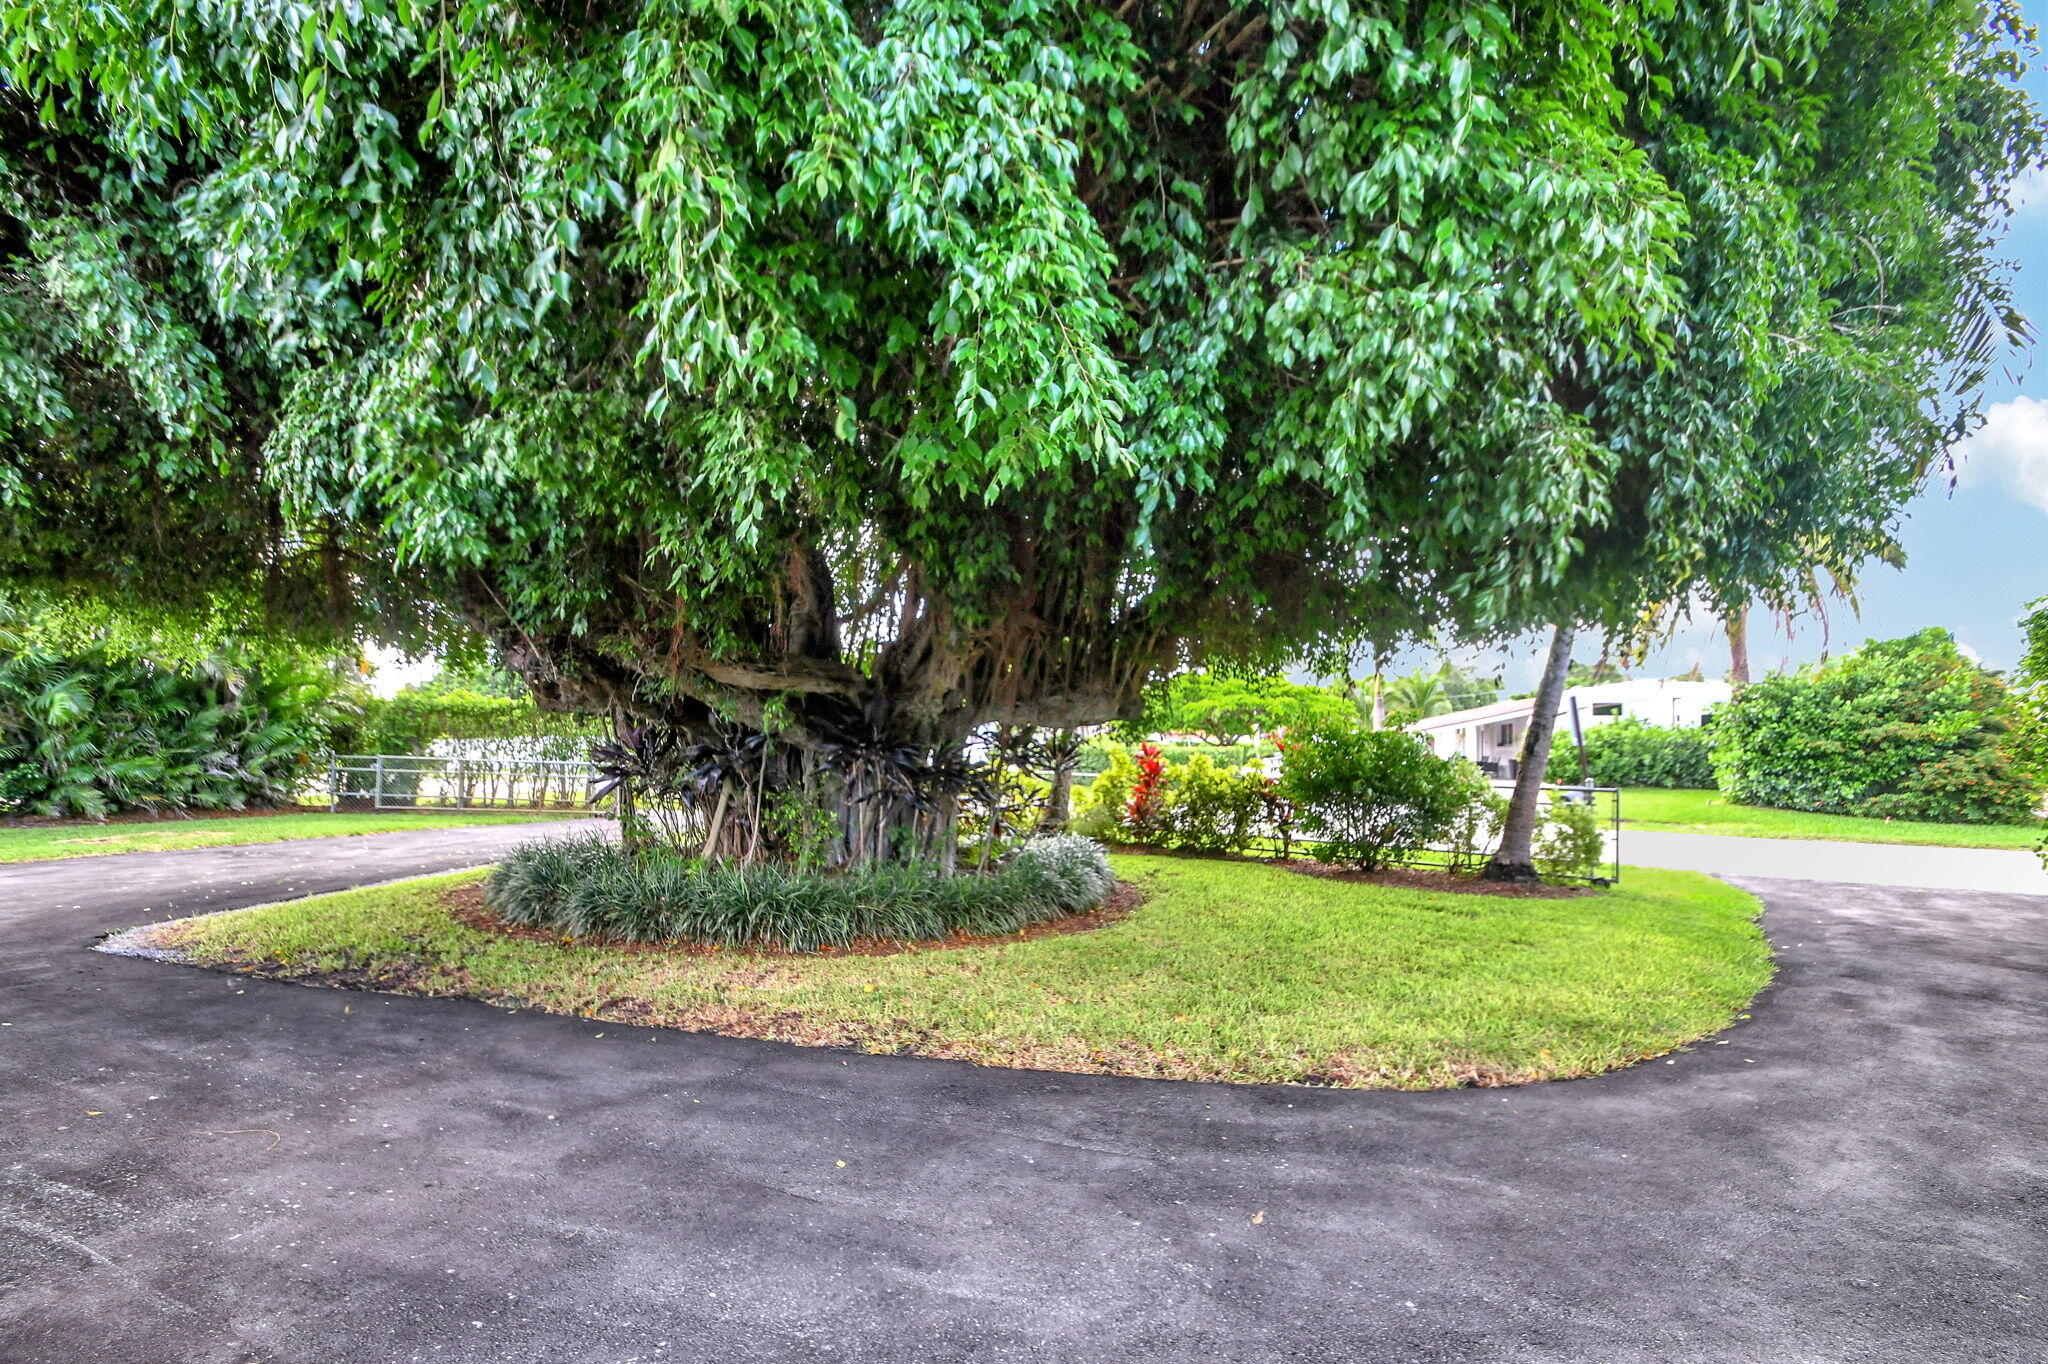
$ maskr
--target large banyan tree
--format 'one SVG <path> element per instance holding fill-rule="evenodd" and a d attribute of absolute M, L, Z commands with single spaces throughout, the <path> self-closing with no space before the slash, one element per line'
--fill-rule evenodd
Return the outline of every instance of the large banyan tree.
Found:
<path fill-rule="evenodd" d="M 1688 593 L 1787 592 L 1808 566 L 1867 554 L 1975 411 L 1978 381 L 2019 328 L 1992 246 L 2014 175 L 2040 155 L 2040 128 L 2013 80 L 2027 35 L 2010 5 L 1959 0 L 1837 0 L 1807 5 L 1159 0 L 656 0 L 600 5 L 537 0 L 37 0 L 0 13 L 0 580 L 17 590 L 92 592 L 177 610 L 226 597 L 262 603 L 270 618 L 418 640 L 457 621 L 491 636 L 546 704 L 614 713 L 683 736 L 768 734 L 794 774 L 888 750 L 942 772 L 977 726 L 1073 726 L 1131 714 L 1149 677 L 1214 659 L 1261 665 L 1436 631 L 1480 637 L 1563 620 L 1627 630 Z"/>

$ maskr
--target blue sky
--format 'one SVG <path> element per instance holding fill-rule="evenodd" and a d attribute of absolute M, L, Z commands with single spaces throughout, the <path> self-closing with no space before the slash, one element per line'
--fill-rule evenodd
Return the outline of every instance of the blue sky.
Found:
<path fill-rule="evenodd" d="M 1987 425 L 1955 451 L 1961 467 L 1953 490 L 1944 474 L 1909 506 L 1900 538 L 1908 556 L 1903 570 L 1872 564 L 1862 578 L 1859 612 L 1831 603 L 1826 623 L 1809 616 L 1786 623 L 1755 614 L 1749 630 L 1753 671 L 1762 672 L 1845 650 L 1866 639 L 1897 637 L 1931 625 L 1946 627 L 1988 667 L 2007 669 L 2016 664 L 2022 641 L 2016 623 L 2025 604 L 2048 594 L 2048 175 L 2029 178 L 2026 201 L 2010 223 L 2001 254 L 2016 264 L 2016 302 L 2042 336 L 2031 357 L 2016 354 L 1987 387 Z M 1708 676 L 1720 676 L 1729 667 L 1728 648 L 1717 624 L 1705 621 L 1680 630 L 1633 671 L 1646 677 L 1682 673 L 1698 663 Z M 1502 675 L 1512 690 L 1533 686 L 1543 644 L 1532 641 L 1482 654 L 1458 650 L 1452 657 Z M 2035 55 L 2024 83 L 2038 105 L 2048 106 L 2048 56 Z M 1408 651 L 1391 665 L 1395 671 L 1434 664 L 1429 651 Z M 1598 640 L 1587 640 L 1575 653 L 1588 661 L 1599 652 Z M 2043 5 L 2028 6 L 2039 23 Z"/>

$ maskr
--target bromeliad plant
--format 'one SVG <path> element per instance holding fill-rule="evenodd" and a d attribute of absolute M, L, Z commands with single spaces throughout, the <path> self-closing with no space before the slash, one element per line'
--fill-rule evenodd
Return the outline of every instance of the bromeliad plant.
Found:
<path fill-rule="evenodd" d="M 867 940 L 922 941 L 958 934 L 1008 934 L 1042 921 L 1100 906 L 1115 880 L 1099 845 L 1068 835 L 1029 840 L 998 866 L 979 876 L 948 876 L 932 865 L 872 864 L 824 877 L 780 863 L 712 864 L 660 850 L 635 856 L 594 835 L 532 842 L 514 850 L 486 882 L 486 906 L 506 922 L 582 937 L 641 942 L 679 941 L 724 947 L 771 946 L 793 951 L 813 951 Z"/>

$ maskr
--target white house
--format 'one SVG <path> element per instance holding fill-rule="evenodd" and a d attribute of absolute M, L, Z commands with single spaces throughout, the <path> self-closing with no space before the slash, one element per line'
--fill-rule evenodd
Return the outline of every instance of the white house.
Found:
<path fill-rule="evenodd" d="M 1567 689 L 1556 723 L 1560 743 L 1569 741 L 1574 700 L 1582 728 L 1588 729 L 1626 716 L 1663 727 L 1698 727 L 1715 706 L 1728 702 L 1733 692 L 1727 682 L 1639 678 Z M 1505 778 L 1515 775 L 1519 751 L 1534 708 L 1533 698 L 1525 698 L 1429 717 L 1411 725 L 1411 730 L 1426 739 L 1439 756 L 1464 755 L 1490 774 Z"/>

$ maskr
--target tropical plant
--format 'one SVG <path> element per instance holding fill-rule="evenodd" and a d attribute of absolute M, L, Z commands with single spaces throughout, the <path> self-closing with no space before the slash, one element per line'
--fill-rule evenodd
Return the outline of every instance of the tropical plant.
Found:
<path fill-rule="evenodd" d="M 1121 819 L 1123 827 L 1129 830 L 1141 841 L 1149 840 L 1158 830 L 1165 794 L 1165 766 L 1161 752 L 1155 744 L 1145 743 L 1140 745 L 1134 757 L 1135 776 Z"/>
<path fill-rule="evenodd" d="M 1455 708 L 1445 678 L 1436 672 L 1418 672 L 1398 677 L 1386 683 L 1384 690 L 1385 703 L 1390 713 L 1398 711 L 1413 719 L 1422 719 L 1448 713 Z"/>
<path fill-rule="evenodd" d="M 1606 841 L 1596 812 L 1590 805 L 1552 799 L 1545 809 L 1534 842 L 1534 860 L 1543 874 L 1554 879 L 1589 880 L 1600 874 L 1606 857 Z"/>
<path fill-rule="evenodd" d="M 1600 685 L 1604 683 L 1626 680 L 1628 674 L 1604 656 L 1590 664 L 1572 661 L 1566 672 L 1566 687 L 1571 688 Z"/>
<path fill-rule="evenodd" d="M 328 726 L 337 713 L 335 678 L 321 669 L 278 661 L 265 668 L 219 659 L 175 669 L 144 659 L 119 659 L 96 651 L 61 657 L 30 650 L 0 654 L 0 809 L 39 815 L 100 817 L 126 810 L 234 809 L 288 803 L 326 745 Z"/>
<path fill-rule="evenodd" d="M 2015 4 L 1430 3 L 1390 16 L 1335 0 L 965 4 L 952 0 L 424 6 L 393 0 L 291 9 L 146 0 L 67 0 L 0 10 L 0 581 L 417 643 L 481 628 L 545 705 L 658 722 L 700 741 L 717 720 L 769 734 L 793 756 L 777 779 L 832 803 L 851 859 L 915 856 L 950 833 L 961 754 L 995 724 L 1065 728 L 1137 716 L 1150 678 L 1216 663 L 1261 672 L 1432 635 L 1485 636 L 1566 620 L 1620 630 L 1690 589 L 1773 604 L 1816 562 L 1868 546 L 1979 407 L 1983 373 L 2022 330 L 1993 244 L 2017 173 L 2038 159 L 2043 130 L 2015 80 L 2029 34 Z"/>
<path fill-rule="evenodd" d="M 831 876 L 773 863 L 715 867 L 665 851 L 635 856 L 596 834 L 526 843 L 504 858 L 485 885 L 486 907 L 508 923 L 571 935 L 630 941 L 682 941 L 726 947 L 764 946 L 807 952 L 869 940 L 922 941 L 962 934 L 1007 934 L 1041 921 L 1098 907 L 1115 881 L 1099 846 L 1071 836 L 1026 841 L 1002 866 L 982 875 L 947 876 L 930 867 L 870 866 Z"/>
<path fill-rule="evenodd" d="M 1376 680 L 1382 705 L 1391 723 L 1395 716 L 1404 717 L 1404 723 L 1492 703 L 1499 698 L 1501 687 L 1498 678 L 1483 678 L 1444 659 L 1437 668 L 1420 670 L 1388 680 Z M 1354 697 L 1362 713 L 1371 714 L 1372 697 L 1369 691 Z"/>
<path fill-rule="evenodd" d="M 1721 791 L 1738 803 L 1810 811 L 1954 822 L 2022 822 L 2034 816 L 2041 802 L 2044 778 L 2013 740 L 2014 705 L 2004 683 L 1961 653 L 1948 631 L 1930 629 L 1901 639 L 1870 642 L 1846 656 L 1787 675 L 1751 681 L 1713 719 L 1713 762 Z"/>

